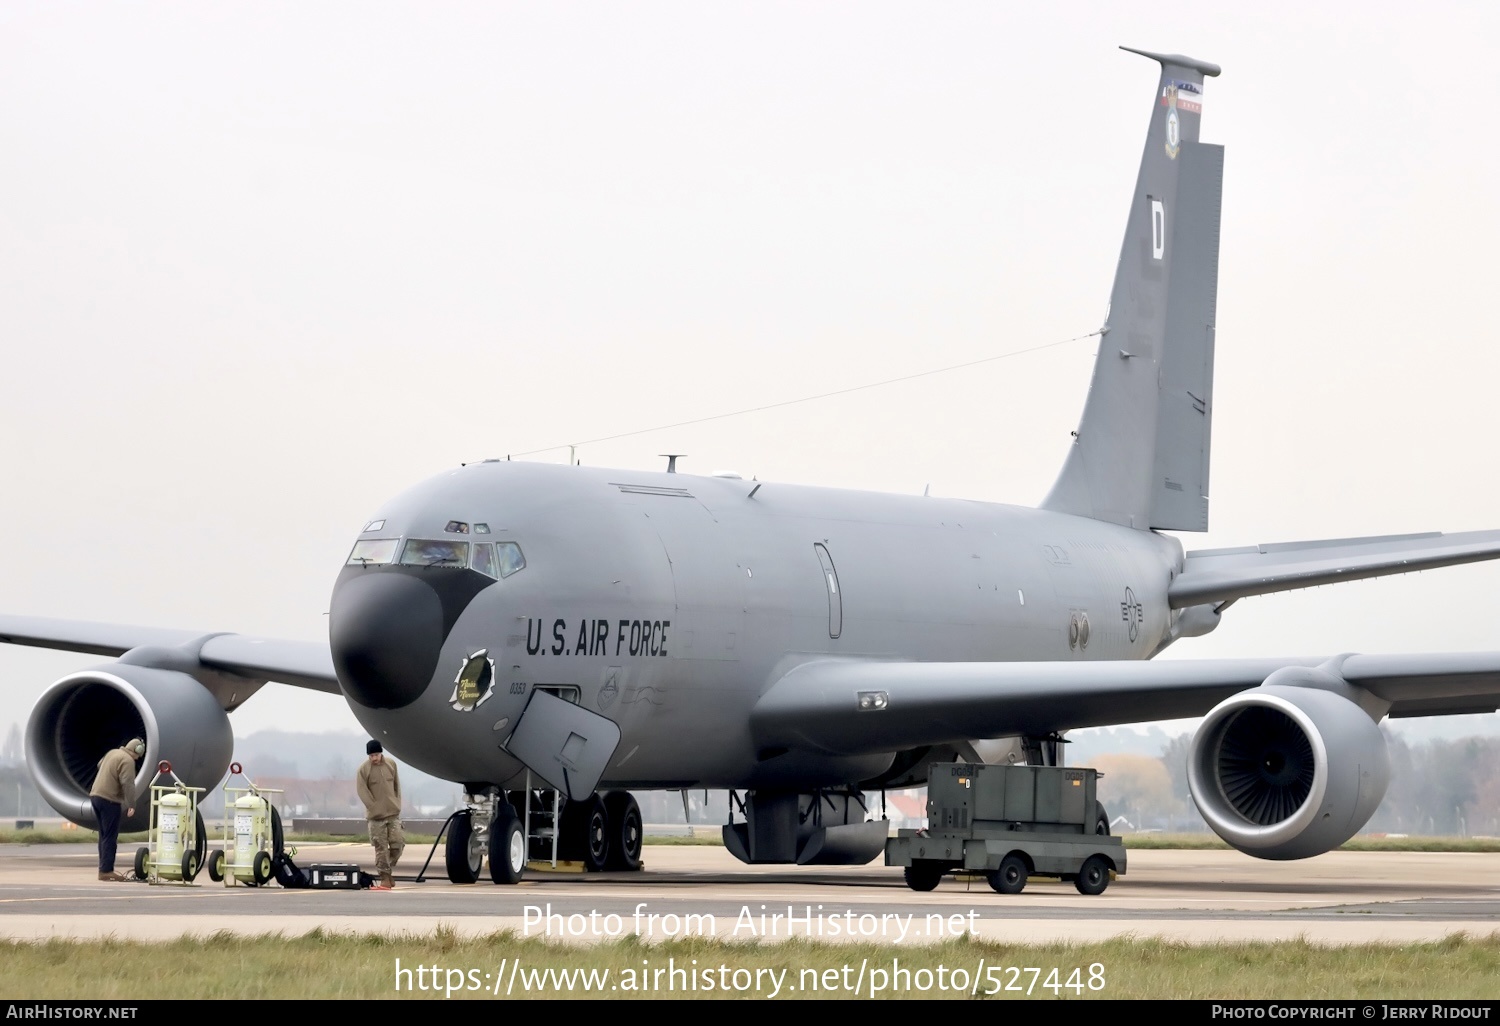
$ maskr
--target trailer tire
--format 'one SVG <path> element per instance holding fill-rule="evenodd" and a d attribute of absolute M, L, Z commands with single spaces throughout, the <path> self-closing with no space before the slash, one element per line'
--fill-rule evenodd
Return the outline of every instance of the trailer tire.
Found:
<path fill-rule="evenodd" d="M 1086 859 L 1074 881 L 1076 889 L 1081 893 L 1087 895 L 1097 895 L 1104 892 L 1110 882 L 1110 866 L 1103 856 L 1095 854 Z"/>
<path fill-rule="evenodd" d="M 134 871 L 137 879 L 142 880 L 147 880 L 149 871 L 150 848 L 144 846 L 137 849 L 134 861 Z"/>
<path fill-rule="evenodd" d="M 225 875 L 226 857 L 224 850 L 216 849 L 209 853 L 207 868 L 211 881 L 218 883 L 223 881 Z"/>
<path fill-rule="evenodd" d="M 988 875 L 988 882 L 993 890 L 1001 894 L 1019 894 L 1024 890 L 1029 876 L 1029 869 L 1024 858 L 1012 852 L 1003 859 L 998 869 Z"/>
<path fill-rule="evenodd" d="M 904 869 L 904 878 L 908 887 L 914 891 L 925 892 L 934 890 L 940 882 L 945 871 L 941 864 L 928 860 L 915 860 Z"/>

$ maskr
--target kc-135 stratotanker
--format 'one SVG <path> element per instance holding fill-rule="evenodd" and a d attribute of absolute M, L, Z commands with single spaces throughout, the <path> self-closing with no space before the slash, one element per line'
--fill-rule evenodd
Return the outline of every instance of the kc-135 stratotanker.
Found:
<path fill-rule="evenodd" d="M 1191 793 L 1206 822 L 1235 849 L 1267 859 L 1307 858 L 1337 846 L 1363 827 L 1381 800 L 1390 774 L 1382 718 L 1494 711 L 1500 703 L 1500 652 L 1153 661 L 1169 644 L 1213 631 L 1227 607 L 1246 596 L 1496 558 L 1500 531 L 1322 540 L 1187 552 L 1173 532 L 1206 531 L 1223 147 L 1199 141 L 1205 82 L 1219 67 L 1182 56 L 1137 52 L 1161 65 L 1089 395 L 1057 481 L 1038 508 L 691 475 L 498 460 L 467 464 L 414 486 L 370 513 L 333 587 L 327 644 L 3 615 L 0 641 L 100 654 L 113 661 L 59 679 L 38 701 L 25 730 L 26 761 L 44 798 L 68 820 L 94 827 L 88 794 L 97 759 L 129 735 L 147 738 L 141 784 L 165 758 L 188 784 L 214 786 L 232 759 L 229 715 L 269 681 L 343 695 L 358 720 L 401 761 L 462 785 L 469 801 L 448 832 L 447 870 L 453 880 L 519 881 L 529 857 L 514 798 L 528 783 L 566 796 L 558 837 L 561 854 L 599 868 L 640 866 L 641 816 L 631 790 L 729 788 L 743 814 L 723 828 L 728 849 L 746 863 L 864 863 L 882 854 L 888 823 L 871 818 L 875 791 L 923 783 L 936 763 L 1054 762 L 1067 729 L 1202 715 L 1188 761 Z"/>

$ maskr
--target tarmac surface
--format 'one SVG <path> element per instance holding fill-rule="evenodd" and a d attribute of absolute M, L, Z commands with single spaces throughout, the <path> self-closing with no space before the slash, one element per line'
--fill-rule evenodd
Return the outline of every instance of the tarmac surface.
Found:
<path fill-rule="evenodd" d="M 160 940 L 217 933 L 301 935 L 312 930 L 428 936 L 442 925 L 466 936 L 502 932 L 585 943 L 633 933 L 647 939 L 706 934 L 732 940 L 783 939 L 789 935 L 916 944 L 969 932 L 983 938 L 1025 943 L 1098 941 L 1121 936 L 1166 938 L 1184 942 L 1306 940 L 1321 944 L 1430 942 L 1461 931 L 1475 937 L 1500 933 L 1500 854 L 1450 853 L 1333 852 L 1300 862 L 1266 862 L 1231 851 L 1129 850 L 1128 869 L 1101 896 L 1081 896 L 1070 883 L 1034 877 L 1021 895 L 996 895 L 983 880 L 946 878 L 936 890 L 922 894 L 905 887 L 900 870 L 877 863 L 858 867 L 744 866 L 718 846 L 647 846 L 640 873 L 529 872 L 519 886 L 449 884 L 438 850 L 423 882 L 416 881 L 430 846 L 409 846 L 399 866 L 395 890 L 285 890 L 274 884 L 259 888 L 212 883 L 205 871 L 192 885 L 99 882 L 94 846 L 86 844 L 0 845 L 0 938 L 32 940 L 54 937 Z M 297 844 L 297 865 L 355 863 L 373 871 L 373 850 L 366 844 Z M 123 849 L 118 865 L 128 868 L 134 849 Z"/>

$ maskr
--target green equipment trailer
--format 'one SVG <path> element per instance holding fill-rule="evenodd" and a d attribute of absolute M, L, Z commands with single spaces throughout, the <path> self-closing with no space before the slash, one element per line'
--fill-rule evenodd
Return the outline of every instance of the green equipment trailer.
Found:
<path fill-rule="evenodd" d="M 1110 835 L 1108 818 L 1096 797 L 1097 771 L 1088 768 L 954 763 L 934 767 L 928 776 L 928 826 L 922 830 L 903 829 L 886 841 L 886 865 L 905 867 L 905 881 L 913 890 L 931 891 L 948 872 L 984 875 L 993 889 L 1002 894 L 1020 894 L 1031 876 L 1055 877 L 1074 884 L 1079 892 L 1090 895 L 1103 893 L 1113 876 L 1126 872 L 1126 852 L 1121 838 Z"/>

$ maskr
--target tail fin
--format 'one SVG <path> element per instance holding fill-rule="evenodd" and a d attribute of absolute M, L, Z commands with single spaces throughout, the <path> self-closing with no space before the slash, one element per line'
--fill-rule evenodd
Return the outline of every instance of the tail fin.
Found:
<path fill-rule="evenodd" d="M 1218 76 L 1219 67 L 1185 57 L 1130 50 L 1161 62 L 1161 77 L 1153 98 L 1150 124 L 1090 388 L 1079 427 L 1061 473 L 1041 507 L 1145 529 L 1207 531 L 1212 376 L 1223 155 L 1223 147 L 1198 142 L 1205 76 Z"/>

